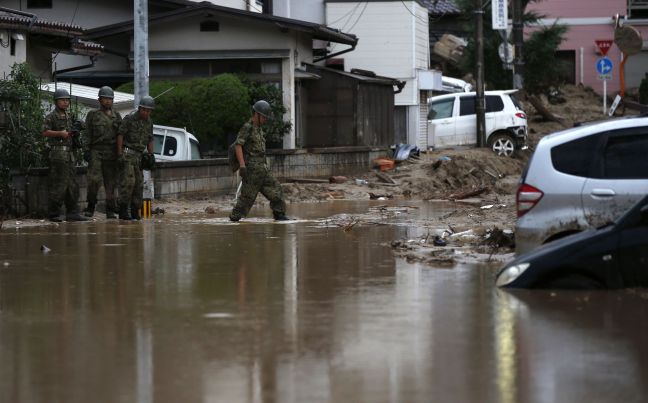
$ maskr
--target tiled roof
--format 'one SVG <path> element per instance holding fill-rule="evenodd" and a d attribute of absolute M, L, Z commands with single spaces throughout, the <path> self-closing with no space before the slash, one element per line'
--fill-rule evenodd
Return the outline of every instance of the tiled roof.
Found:
<path fill-rule="evenodd" d="M 459 8 L 453 0 L 421 0 L 423 4 L 427 7 L 431 15 L 441 15 L 450 14 L 454 15 L 462 13 Z"/>
<path fill-rule="evenodd" d="M 48 21 L 40 19 L 32 19 L 28 17 L 13 15 L 8 13 L 0 12 L 0 28 L 7 29 L 23 29 L 29 31 L 29 32 L 49 34 L 59 36 L 74 36 L 81 35 L 83 31 L 82 27 L 78 25 L 52 21 Z"/>

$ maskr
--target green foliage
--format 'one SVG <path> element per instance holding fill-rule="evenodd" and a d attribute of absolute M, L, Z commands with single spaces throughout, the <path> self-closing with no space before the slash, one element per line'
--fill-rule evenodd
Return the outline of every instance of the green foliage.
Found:
<path fill-rule="evenodd" d="M 0 114 L 4 123 L 0 127 L 0 211 L 8 207 L 10 188 L 10 171 L 15 170 L 24 170 L 30 167 L 44 165 L 45 148 L 46 140 L 41 134 L 44 112 L 41 106 L 39 81 L 29 70 L 26 64 L 14 64 L 10 75 L 4 80 L 0 80 Z"/>
<path fill-rule="evenodd" d="M 550 27 L 545 27 L 534 32 L 523 44 L 523 54 L 525 65 L 524 78 L 526 91 L 531 94 L 542 92 L 551 86 L 558 86 L 565 66 L 556 60 L 555 54 L 567 31 L 567 26 L 555 24 Z M 512 87 L 512 71 L 504 69 L 498 54 L 498 48 L 503 41 L 502 36 L 496 31 L 492 29 L 491 18 L 491 8 L 490 1 L 484 9 L 484 77 L 489 89 L 508 89 Z M 476 58 L 474 35 L 474 2 L 470 0 L 456 0 L 467 22 L 466 30 L 469 34 L 468 43 L 460 68 L 463 72 L 475 74 Z M 525 25 L 533 23 L 544 17 L 534 12 L 524 12 L 523 19 Z M 523 11 L 529 3 L 541 1 L 542 0 L 522 0 Z M 513 15 L 509 10 L 509 16 Z M 509 38 L 510 43 L 513 38 Z"/>
<path fill-rule="evenodd" d="M 645 76 L 642 80 L 639 87 L 639 101 L 641 104 L 648 105 L 648 74 L 647 72 Z"/>
<path fill-rule="evenodd" d="M 203 149 L 216 150 L 226 150 L 228 138 L 234 137 L 242 125 L 251 115 L 251 106 L 257 99 L 267 99 L 273 106 L 273 113 L 277 118 L 269 121 L 268 132 L 269 141 L 279 142 L 290 127 L 290 123 L 282 120 L 285 109 L 281 101 L 281 91 L 272 85 L 252 82 L 243 82 L 237 76 L 230 74 L 223 74 L 213 77 L 181 81 L 152 81 L 149 86 L 149 94 L 156 98 L 156 108 L 153 115 L 153 120 L 157 124 L 179 127 L 184 127 L 198 137 Z M 133 84 L 127 83 L 116 90 L 133 93 Z"/>
<path fill-rule="evenodd" d="M 524 45 L 525 64 L 524 77 L 524 86 L 526 91 L 531 94 L 538 94 L 543 92 L 551 86 L 556 86 L 561 83 L 561 79 L 566 68 L 565 64 L 555 58 L 555 54 L 567 31 L 567 27 L 563 25 L 553 24 L 552 26 L 543 28 L 537 31 L 533 32 Z"/>
<path fill-rule="evenodd" d="M 266 142 L 270 145 L 276 145 L 280 147 L 284 135 L 288 133 L 292 126 L 291 122 L 283 120 L 283 116 L 287 111 L 283 104 L 281 90 L 274 85 L 269 83 L 251 82 L 245 82 L 248 87 L 251 105 L 260 100 L 265 100 L 269 102 L 272 108 L 271 117 L 266 123 L 264 130 L 266 134 Z"/>

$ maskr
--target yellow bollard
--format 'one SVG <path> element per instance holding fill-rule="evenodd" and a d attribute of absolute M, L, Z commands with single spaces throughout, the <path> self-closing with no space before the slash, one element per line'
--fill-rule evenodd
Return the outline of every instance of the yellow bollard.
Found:
<path fill-rule="evenodd" d="M 150 199 L 144 199 L 143 202 L 142 214 L 142 218 L 151 218 L 152 208 L 152 200 Z"/>

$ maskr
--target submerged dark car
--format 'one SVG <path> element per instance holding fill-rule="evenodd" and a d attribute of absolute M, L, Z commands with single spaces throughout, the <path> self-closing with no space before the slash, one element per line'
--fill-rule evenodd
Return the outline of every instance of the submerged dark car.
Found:
<path fill-rule="evenodd" d="M 583 232 L 549 243 L 518 257 L 503 268 L 497 276 L 496 285 L 500 287 L 521 288 L 558 288 L 573 289 L 602 288 L 613 289 L 631 287 L 648 287 L 648 195 L 614 223 L 597 229 Z"/>

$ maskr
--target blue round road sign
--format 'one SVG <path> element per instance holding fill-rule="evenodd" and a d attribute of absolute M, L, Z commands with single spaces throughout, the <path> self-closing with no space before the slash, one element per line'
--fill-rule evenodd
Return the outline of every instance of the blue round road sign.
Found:
<path fill-rule="evenodd" d="M 613 68 L 613 64 L 611 60 L 607 57 L 603 57 L 603 58 L 598 59 L 596 63 L 596 69 L 599 75 L 606 75 L 611 74 Z"/>

